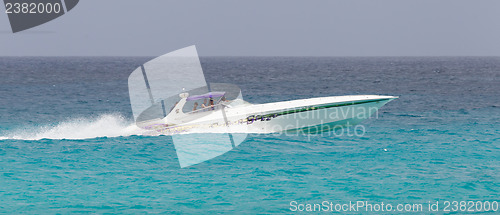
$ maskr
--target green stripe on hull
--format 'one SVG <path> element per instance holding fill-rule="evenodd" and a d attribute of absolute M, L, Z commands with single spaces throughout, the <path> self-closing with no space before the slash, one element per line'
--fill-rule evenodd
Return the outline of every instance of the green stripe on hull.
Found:
<path fill-rule="evenodd" d="M 363 104 L 367 103 L 384 101 L 390 99 L 377 99 L 373 100 L 369 100 L 356 102 L 352 102 L 339 104 L 335 104 L 319 106 L 307 107 L 297 109 L 288 111 L 280 112 L 282 113 L 278 113 L 277 112 L 278 116 L 283 115 L 308 111 L 314 110 L 325 109 L 334 107 L 338 107 L 354 105 Z"/>

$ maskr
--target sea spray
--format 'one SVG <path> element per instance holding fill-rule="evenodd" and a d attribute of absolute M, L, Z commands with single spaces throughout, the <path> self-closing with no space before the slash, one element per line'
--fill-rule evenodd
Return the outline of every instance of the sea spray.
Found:
<path fill-rule="evenodd" d="M 101 137 L 115 137 L 122 136 L 141 135 L 145 133 L 145 130 L 141 129 L 131 122 L 118 114 L 104 114 L 96 117 L 69 119 L 53 125 L 45 125 L 30 127 L 25 127 L 9 132 L 5 135 L 0 137 L 0 140 L 5 139 L 35 140 L 46 139 L 89 139 Z"/>

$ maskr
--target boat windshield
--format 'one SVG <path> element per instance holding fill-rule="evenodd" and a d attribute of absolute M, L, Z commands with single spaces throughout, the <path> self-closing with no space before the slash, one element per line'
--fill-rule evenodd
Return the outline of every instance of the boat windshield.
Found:
<path fill-rule="evenodd" d="M 189 91 L 190 96 L 186 99 L 186 103 L 182 109 L 184 113 L 196 113 L 203 112 L 220 109 L 224 105 L 227 107 L 232 107 L 237 105 L 241 103 L 242 99 L 241 91 L 239 87 L 235 85 L 231 84 L 223 83 L 210 83 L 211 92 L 203 93 L 203 91 Z"/>
<path fill-rule="evenodd" d="M 225 98 L 225 92 L 211 92 L 201 95 L 197 95 L 191 96 L 186 99 L 186 104 L 183 109 L 184 112 L 189 113 L 196 113 L 203 112 L 220 109 L 224 104 L 228 104 L 229 100 Z"/>

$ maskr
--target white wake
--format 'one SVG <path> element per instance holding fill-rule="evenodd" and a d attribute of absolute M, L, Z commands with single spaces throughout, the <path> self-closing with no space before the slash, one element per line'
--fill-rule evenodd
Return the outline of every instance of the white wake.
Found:
<path fill-rule="evenodd" d="M 92 118 L 82 118 L 70 119 L 51 126 L 41 126 L 29 128 L 16 129 L 0 136 L 0 140 L 5 139 L 31 140 L 50 139 L 88 139 L 102 137 L 115 137 L 137 135 L 142 135 L 146 133 L 146 131 L 136 126 L 134 123 L 127 120 L 123 117 L 117 114 L 107 114 Z"/>

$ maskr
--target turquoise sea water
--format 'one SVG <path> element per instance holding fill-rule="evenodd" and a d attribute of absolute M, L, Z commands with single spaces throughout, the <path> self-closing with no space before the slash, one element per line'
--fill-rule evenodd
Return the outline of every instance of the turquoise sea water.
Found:
<path fill-rule="evenodd" d="M 69 213 L 292 213 L 290 202 L 307 203 L 366 201 L 373 203 L 420 203 L 427 207 L 428 202 L 439 202 L 442 210 L 444 201 L 500 201 L 500 96 L 500 57 L 354 58 L 201 58 L 208 82 L 225 82 L 240 85 L 246 100 L 253 103 L 261 103 L 324 96 L 356 94 L 376 94 L 400 96 L 379 110 L 378 117 L 361 123 L 366 129 L 363 136 L 325 134 L 308 136 L 300 135 L 251 134 L 238 148 L 209 161 L 187 168 L 180 169 L 171 137 L 165 136 L 144 136 L 133 128 L 126 78 L 137 66 L 152 58 L 2 58 L 0 63 L 0 213 L 64 214 Z"/>

